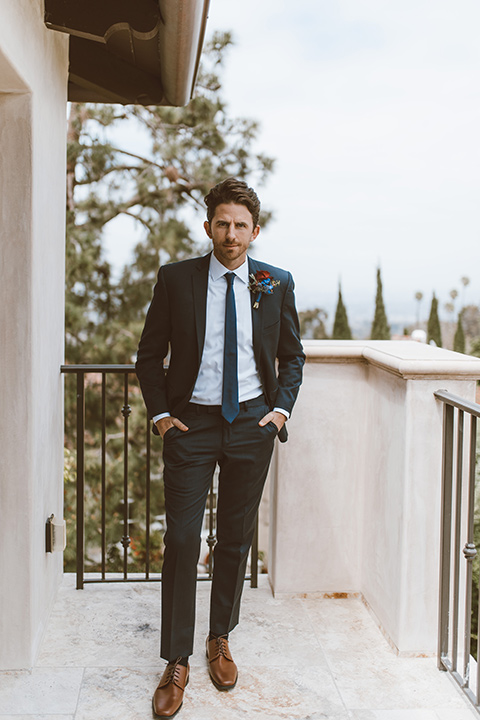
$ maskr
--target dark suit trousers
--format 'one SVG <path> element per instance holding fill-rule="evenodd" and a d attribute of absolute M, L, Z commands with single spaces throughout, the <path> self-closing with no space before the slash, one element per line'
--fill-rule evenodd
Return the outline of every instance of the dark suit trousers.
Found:
<path fill-rule="evenodd" d="M 247 559 L 253 536 L 256 516 L 269 466 L 277 430 L 272 422 L 261 428 L 257 422 L 270 410 L 262 397 L 242 404 L 238 417 L 230 424 L 223 419 L 220 410 L 189 404 L 179 418 L 190 428 L 186 433 L 173 426 L 164 436 L 164 475 L 167 530 L 165 537 L 165 551 L 162 575 L 162 615 L 161 656 L 166 660 L 192 655 L 195 618 L 196 578 L 200 547 L 200 534 L 210 484 L 217 462 L 220 468 L 217 507 L 217 542 L 215 548 L 210 610 L 210 631 L 220 634 L 228 633 L 237 625 Z"/>

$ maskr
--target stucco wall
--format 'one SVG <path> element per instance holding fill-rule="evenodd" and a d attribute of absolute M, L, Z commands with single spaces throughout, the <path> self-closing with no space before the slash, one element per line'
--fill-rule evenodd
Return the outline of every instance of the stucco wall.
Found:
<path fill-rule="evenodd" d="M 32 666 L 62 571 L 62 555 L 45 553 L 45 521 L 52 512 L 62 518 L 63 416 L 62 383 L 59 368 L 63 360 L 64 282 L 65 139 L 68 50 L 67 37 L 47 30 L 43 25 L 43 0 L 3 0 L 0 6 L 0 233 L 0 395 L 2 402 L 0 441 L 2 452 L 0 483 L 0 506 L 2 514 L 0 553 L 0 637 L 0 668 L 23 668 Z"/>
<path fill-rule="evenodd" d="M 436 652 L 439 580 L 442 436 L 442 405 L 433 397 L 436 390 L 445 389 L 468 400 L 475 400 L 475 378 L 480 378 L 480 360 L 439 349 L 408 342 L 313 342 L 308 344 L 304 382 L 289 425 L 289 443 L 278 445 L 271 475 L 271 539 L 269 574 L 274 594 L 361 593 L 394 647 L 404 654 Z"/>

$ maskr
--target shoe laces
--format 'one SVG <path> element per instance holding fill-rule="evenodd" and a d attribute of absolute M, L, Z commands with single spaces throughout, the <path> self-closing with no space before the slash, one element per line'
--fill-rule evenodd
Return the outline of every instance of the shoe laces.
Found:
<path fill-rule="evenodd" d="M 216 638 L 217 644 L 217 649 L 219 653 L 219 654 L 223 655 L 226 659 L 229 659 L 228 654 L 228 645 L 227 638 L 224 636 L 220 636 Z"/>
<path fill-rule="evenodd" d="M 166 675 L 165 684 L 173 682 L 176 680 L 179 680 L 180 671 L 179 670 L 179 663 L 181 659 L 180 655 L 176 660 L 167 664 L 166 671 Z"/>

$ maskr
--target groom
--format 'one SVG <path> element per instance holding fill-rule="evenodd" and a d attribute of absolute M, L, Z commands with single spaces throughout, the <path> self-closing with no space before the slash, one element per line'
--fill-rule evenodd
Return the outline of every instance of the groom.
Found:
<path fill-rule="evenodd" d="M 220 468 L 217 509 L 217 543 L 215 547 L 207 654 L 210 677 L 218 690 L 230 690 L 237 682 L 237 669 L 228 646 L 228 633 L 237 625 L 247 558 L 253 535 L 255 519 L 277 434 L 282 443 L 287 439 L 286 421 L 290 416 L 302 378 L 303 360 L 291 273 L 247 257 L 248 248 L 258 235 L 260 203 L 254 190 L 242 181 L 230 177 L 213 188 L 206 197 L 207 217 L 204 228 L 213 245 L 213 252 L 204 257 L 161 266 L 138 349 L 136 369 L 154 433 L 163 436 L 163 448 L 166 524 L 164 563 L 162 573 L 162 613 L 161 656 L 169 662 L 153 697 L 153 710 L 159 718 L 171 718 L 180 709 L 189 672 L 188 659 L 193 650 L 196 580 L 202 521 L 211 479 L 217 462 Z M 164 372 L 164 360 L 170 352 L 168 370 Z"/>

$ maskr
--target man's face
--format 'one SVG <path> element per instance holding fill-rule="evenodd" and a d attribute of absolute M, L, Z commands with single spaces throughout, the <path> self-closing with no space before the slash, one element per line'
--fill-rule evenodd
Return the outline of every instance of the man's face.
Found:
<path fill-rule="evenodd" d="M 205 231 L 213 244 L 213 252 L 216 258 L 226 267 L 230 270 L 235 270 L 245 261 L 248 248 L 250 244 L 258 235 L 261 226 L 253 227 L 252 215 L 245 205 L 230 203 L 228 204 L 218 204 L 211 222 L 204 222 Z"/>

